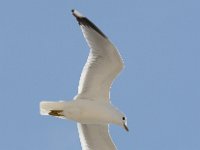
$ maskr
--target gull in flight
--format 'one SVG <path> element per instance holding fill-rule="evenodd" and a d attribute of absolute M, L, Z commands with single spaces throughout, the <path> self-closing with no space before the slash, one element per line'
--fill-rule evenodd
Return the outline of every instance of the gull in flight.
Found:
<path fill-rule="evenodd" d="M 128 132 L 127 119 L 124 114 L 111 104 L 110 99 L 110 90 L 112 83 L 115 78 L 123 68 L 123 62 L 118 51 L 115 46 L 111 43 L 106 35 L 94 24 L 91 21 L 76 10 L 72 10 L 72 13 L 78 22 L 88 45 L 90 49 L 89 55 L 86 63 L 83 69 L 80 79 L 79 83 L 78 92 L 72 101 L 62 101 L 54 102 L 44 101 L 40 102 L 40 115 L 48 115 L 64 119 L 72 120 L 77 122 L 78 130 L 82 148 L 82 150 L 115 150 L 117 149 L 110 136 L 108 128 L 109 124 L 113 124 L 118 125 L 122 127 Z"/>

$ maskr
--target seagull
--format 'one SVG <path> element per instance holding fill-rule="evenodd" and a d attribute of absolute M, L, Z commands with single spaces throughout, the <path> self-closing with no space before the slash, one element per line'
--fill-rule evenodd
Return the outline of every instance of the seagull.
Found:
<path fill-rule="evenodd" d="M 114 124 L 122 127 L 127 131 L 129 131 L 127 124 L 127 119 L 124 113 L 111 104 L 110 97 L 110 89 L 113 81 L 123 68 L 124 64 L 122 59 L 117 49 L 110 41 L 106 35 L 93 23 L 86 17 L 76 10 L 72 9 L 72 14 L 76 19 L 82 31 L 90 50 L 86 63 L 81 74 L 78 88 L 78 92 L 76 96 L 70 101 L 62 101 L 54 102 L 44 101 L 40 102 L 40 115 L 48 115 L 77 122 L 78 131 L 81 144 L 82 150 L 115 150 L 117 149 L 109 133 L 109 124 Z"/>

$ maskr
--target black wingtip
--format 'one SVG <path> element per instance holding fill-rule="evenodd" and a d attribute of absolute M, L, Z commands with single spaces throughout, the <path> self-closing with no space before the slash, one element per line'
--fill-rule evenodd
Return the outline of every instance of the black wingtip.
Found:
<path fill-rule="evenodd" d="M 96 31 L 98 33 L 105 38 L 107 38 L 105 34 L 93 23 L 88 19 L 81 14 L 81 13 L 74 9 L 70 10 L 72 11 L 72 15 L 75 16 L 77 21 L 78 21 L 79 25 L 81 25 L 89 27 Z"/>
<path fill-rule="evenodd" d="M 84 16 L 78 11 L 74 9 L 71 10 L 73 17 L 74 15 L 77 19 L 80 18 L 84 18 Z"/>

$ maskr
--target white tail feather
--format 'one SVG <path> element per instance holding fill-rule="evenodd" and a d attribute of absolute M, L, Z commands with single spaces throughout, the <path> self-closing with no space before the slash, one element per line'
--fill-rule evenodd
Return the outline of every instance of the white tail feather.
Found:
<path fill-rule="evenodd" d="M 43 101 L 41 102 L 40 103 L 40 114 L 43 115 L 49 115 L 49 112 L 52 110 L 63 110 L 64 106 L 63 102 L 64 103 L 65 102 L 59 101 L 61 102 L 55 102 Z"/>

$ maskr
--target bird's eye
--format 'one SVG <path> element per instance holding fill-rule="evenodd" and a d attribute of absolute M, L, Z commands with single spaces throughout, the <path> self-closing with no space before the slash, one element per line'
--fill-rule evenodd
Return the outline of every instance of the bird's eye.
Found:
<path fill-rule="evenodd" d="M 122 117 L 123 120 L 125 120 L 125 117 Z"/>

